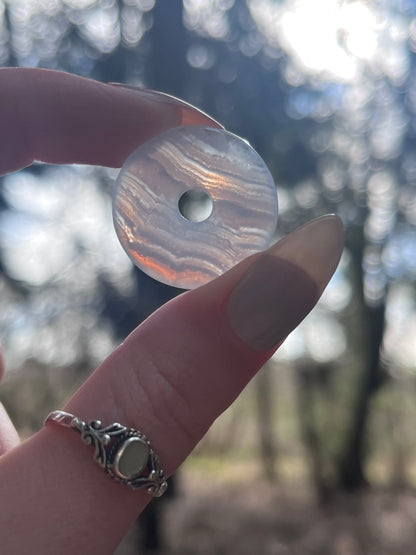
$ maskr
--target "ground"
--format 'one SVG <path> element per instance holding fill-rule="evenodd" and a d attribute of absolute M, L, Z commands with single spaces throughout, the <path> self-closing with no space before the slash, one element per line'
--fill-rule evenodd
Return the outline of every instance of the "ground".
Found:
<path fill-rule="evenodd" d="M 416 552 L 416 492 L 409 490 L 370 490 L 352 495 L 336 495 L 326 507 L 319 507 L 311 491 L 299 484 L 270 486 L 263 482 L 249 481 L 244 484 L 206 483 L 188 477 L 180 483 L 177 498 L 168 503 L 164 518 L 164 534 L 165 548 L 156 555 L 383 555 L 409 555 Z M 117 551 L 117 555 L 132 555 L 139 552 L 133 547 L 138 531 L 133 528 Z"/>

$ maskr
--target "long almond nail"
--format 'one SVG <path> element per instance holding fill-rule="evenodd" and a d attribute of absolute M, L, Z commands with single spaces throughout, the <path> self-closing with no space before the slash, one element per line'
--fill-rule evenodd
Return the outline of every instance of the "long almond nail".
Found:
<path fill-rule="evenodd" d="M 199 109 L 186 102 L 171 95 L 164 93 L 131 85 L 127 85 L 122 83 L 116 83 L 112 82 L 108 85 L 114 86 L 127 91 L 133 94 L 138 94 L 144 99 L 145 97 L 148 101 L 165 105 L 167 104 L 178 109 L 180 113 L 180 123 L 177 125 L 201 125 L 218 128 L 224 128 L 221 124 L 215 120 L 210 116 Z"/>
<path fill-rule="evenodd" d="M 320 218 L 293 232 L 261 255 L 237 283 L 229 299 L 227 308 L 230 324 L 235 333 L 252 349 L 262 351 L 273 349 L 303 320 L 318 300 L 338 265 L 343 246 L 343 227 L 338 217 L 330 215 Z"/>

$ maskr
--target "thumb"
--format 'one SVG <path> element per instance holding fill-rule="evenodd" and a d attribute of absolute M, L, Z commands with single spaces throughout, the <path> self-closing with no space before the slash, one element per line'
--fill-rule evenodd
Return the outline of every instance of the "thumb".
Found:
<path fill-rule="evenodd" d="M 232 402 L 260 367 L 314 306 L 336 268 L 342 250 L 343 234 L 341 223 L 336 216 L 328 216 L 315 221 L 291 234 L 264 253 L 250 257 L 219 278 L 200 288 L 181 295 L 160 309 L 131 334 L 127 339 L 97 370 L 64 408 L 84 420 L 99 419 L 106 424 L 117 422 L 139 429 L 149 438 L 167 474 L 171 474 L 188 455 L 212 423 Z M 49 426 L 0 460 L 0 496 L 8 501 L 9 513 L 0 517 L 0 527 L 8 531 L 5 550 L 10 555 L 25 552 L 25 547 L 42 554 L 112 553 L 127 529 L 150 499 L 144 490 L 133 492 L 109 478 L 93 460 L 91 451 L 72 430 Z"/>

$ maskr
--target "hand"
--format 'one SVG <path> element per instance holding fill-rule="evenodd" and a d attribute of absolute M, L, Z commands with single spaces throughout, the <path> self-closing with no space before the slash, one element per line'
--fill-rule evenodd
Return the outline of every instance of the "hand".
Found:
<path fill-rule="evenodd" d="M 99 419 L 107 424 L 118 422 L 141 430 L 150 440 L 168 476 L 172 474 L 200 440 L 214 420 L 229 406 L 256 372 L 315 305 L 338 264 L 343 242 L 342 226 L 336 216 L 326 216 L 295 231 L 264 253 L 250 257 L 219 278 L 198 289 L 185 293 L 162 307 L 141 325 L 100 366 L 63 408 L 84 420 Z M 51 426 L 43 429 L 18 446 L 17 435 L 6 414 L 0 410 L 0 446 L 4 453 L 0 458 L 0 531 L 3 552 L 12 555 L 32 552 L 41 554 L 112 553 L 128 528 L 151 498 L 144 490 L 134 492 L 112 480 L 93 462 L 90 447 L 84 445 L 73 431 Z M 0 69 L 0 105 L 1 127 L 0 173 L 16 170 L 38 160 L 53 163 L 86 163 L 117 167 L 142 142 L 169 127 L 188 124 L 219 125 L 203 114 L 164 95 L 104 84 L 57 72 L 29 69 Z"/>

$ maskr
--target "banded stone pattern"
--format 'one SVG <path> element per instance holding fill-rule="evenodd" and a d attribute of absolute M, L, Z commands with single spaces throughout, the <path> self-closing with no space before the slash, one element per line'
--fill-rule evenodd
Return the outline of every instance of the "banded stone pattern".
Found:
<path fill-rule="evenodd" d="M 244 140 L 226 131 L 198 126 L 183 126 L 166 131 L 142 145 L 128 157 L 119 174 L 113 195 L 113 217 L 115 229 L 122 246 L 135 264 L 153 278 L 176 287 L 191 289 L 203 284 L 221 274 L 246 257 L 267 247 L 275 230 L 277 219 L 277 196 L 274 181 L 263 160 Z M 183 217 L 178 208 L 179 199 L 188 190 L 203 189 L 212 199 L 212 214 L 202 222 L 190 221 Z"/>

